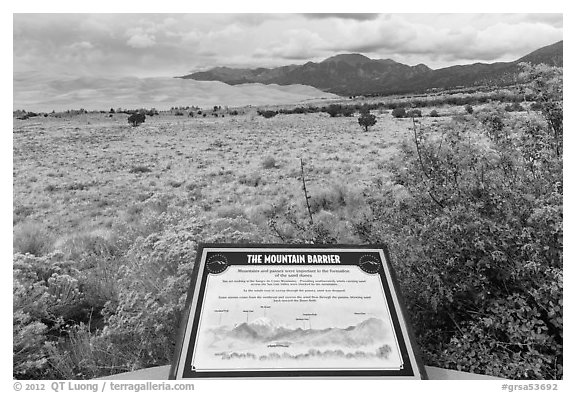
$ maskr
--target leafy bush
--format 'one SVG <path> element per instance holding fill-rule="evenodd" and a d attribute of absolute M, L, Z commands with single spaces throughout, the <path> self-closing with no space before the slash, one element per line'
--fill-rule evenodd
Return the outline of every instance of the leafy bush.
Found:
<path fill-rule="evenodd" d="M 431 117 L 440 117 L 439 112 L 438 114 L 437 110 L 432 110 L 429 115 Z"/>
<path fill-rule="evenodd" d="M 428 364 L 517 379 L 562 379 L 563 320 L 562 301 L 563 276 L 562 181 L 562 141 L 556 138 L 563 125 L 548 120 L 543 109 L 543 119 L 517 120 L 490 113 L 471 126 L 453 122 L 440 129 L 414 129 L 413 141 L 403 145 L 401 154 L 391 169 L 395 175 L 393 184 L 382 184 L 378 189 L 382 197 L 372 199 L 371 204 L 377 221 L 363 223 L 356 228 L 366 242 L 388 242 L 398 262 L 396 267 L 420 344 Z M 547 84 L 561 83 L 561 79 L 543 78 L 531 85 L 538 96 L 540 91 L 561 91 Z M 549 93 L 550 107 L 561 108 L 561 95 Z M 399 200 L 395 190 L 398 186 L 406 192 Z"/>
<path fill-rule="evenodd" d="M 47 326 L 38 319 L 34 318 L 29 314 L 15 307 L 13 318 L 13 376 L 19 379 L 37 379 L 42 378 L 48 365 L 47 351 L 45 346 Z"/>
<path fill-rule="evenodd" d="M 404 108 L 400 107 L 399 107 L 392 110 L 392 116 L 395 118 L 402 118 L 406 117 L 406 111 Z"/>
<path fill-rule="evenodd" d="M 145 238 L 138 238 L 126 256 L 128 262 L 119 270 L 119 294 L 117 303 L 108 303 L 105 314 L 107 318 L 108 327 L 105 333 L 109 342 L 126 351 L 132 357 L 131 364 L 143 367 L 166 364 L 171 360 L 175 344 L 176 331 L 174 327 L 178 326 L 180 314 L 184 306 L 186 292 L 195 256 L 196 243 L 190 229 L 182 227 L 169 230 L 162 234 L 153 234 Z"/>
<path fill-rule="evenodd" d="M 422 113 L 421 110 L 417 109 L 412 109 L 406 112 L 406 117 L 422 117 Z"/>
<path fill-rule="evenodd" d="M 364 128 L 366 132 L 368 131 L 368 127 L 370 127 L 376 124 L 376 117 L 368 112 L 363 112 L 358 119 L 358 122 L 360 126 L 364 127 Z"/>
<path fill-rule="evenodd" d="M 563 132 L 563 81 L 562 68 L 553 67 L 543 64 L 535 66 L 530 64 L 522 63 L 520 65 L 523 70 L 521 77 L 529 84 L 530 88 L 529 95 L 541 106 L 540 110 L 547 122 L 549 129 L 553 131 L 557 155 L 560 155 Z"/>
<path fill-rule="evenodd" d="M 146 115 L 142 113 L 135 113 L 131 115 L 130 115 L 127 120 L 133 127 L 136 127 L 145 122 Z"/>
<path fill-rule="evenodd" d="M 342 106 L 341 105 L 331 104 L 325 110 L 330 116 L 331 117 L 335 117 L 339 115 L 341 111 Z"/>
<path fill-rule="evenodd" d="M 347 117 L 351 117 L 354 115 L 355 111 L 352 107 L 346 106 L 344 106 L 341 111 L 342 116 Z"/>
<path fill-rule="evenodd" d="M 466 105 L 465 106 L 465 110 L 468 114 L 472 114 L 474 111 L 473 107 L 471 106 L 473 105 L 468 104 Z"/>
<path fill-rule="evenodd" d="M 64 259 L 62 253 L 52 253 L 45 256 L 39 257 L 32 255 L 15 254 L 14 258 L 13 281 L 13 305 L 14 309 L 13 330 L 13 345 L 14 375 L 24 379 L 44 378 L 50 376 L 46 343 L 50 337 L 58 334 L 65 325 L 73 320 L 84 320 L 88 315 L 79 279 L 80 272 L 73 267 L 74 263 Z"/>
<path fill-rule="evenodd" d="M 265 118 L 270 118 L 275 117 L 278 113 L 277 111 L 267 110 L 262 110 L 264 111 L 258 110 L 258 112 L 257 113 Z"/>

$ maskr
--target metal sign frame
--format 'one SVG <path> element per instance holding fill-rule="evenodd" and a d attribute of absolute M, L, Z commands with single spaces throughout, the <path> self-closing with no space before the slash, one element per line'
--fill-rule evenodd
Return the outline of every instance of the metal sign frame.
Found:
<path fill-rule="evenodd" d="M 384 245 L 323 245 L 301 244 L 225 244 L 203 243 L 198 246 L 196 260 L 178 335 L 176 348 L 169 376 L 170 379 L 200 378 L 204 379 L 237 378 L 345 378 L 408 379 L 428 379 L 408 320 L 406 311 L 389 255 L 388 248 Z M 397 356 L 401 364 L 400 368 L 392 369 L 373 367 L 350 367 L 346 366 L 330 367 L 320 366 L 296 367 L 276 367 L 268 368 L 236 366 L 227 368 L 197 369 L 193 366 L 196 356 L 201 350 L 198 345 L 198 337 L 200 332 L 203 306 L 207 293 L 209 276 L 223 275 L 238 266 L 244 266 L 252 268 L 275 267 L 288 267 L 303 272 L 312 267 L 321 268 L 351 266 L 356 266 L 365 274 L 379 277 L 385 303 L 382 308 L 387 310 L 398 351 Z M 248 255 L 262 255 L 260 259 Z"/>

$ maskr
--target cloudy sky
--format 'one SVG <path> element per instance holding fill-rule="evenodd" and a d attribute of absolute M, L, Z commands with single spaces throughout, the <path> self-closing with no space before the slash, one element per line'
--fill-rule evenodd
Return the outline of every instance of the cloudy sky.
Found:
<path fill-rule="evenodd" d="M 246 67 L 267 67 L 318 61 L 338 53 L 361 53 L 373 58 L 390 58 L 409 65 L 421 63 L 436 68 L 457 64 L 514 60 L 538 48 L 563 39 L 563 19 L 561 14 L 129 14 L 13 14 L 13 62 L 15 74 L 32 72 L 55 76 L 132 76 L 141 77 L 176 76 L 217 66 Z"/>

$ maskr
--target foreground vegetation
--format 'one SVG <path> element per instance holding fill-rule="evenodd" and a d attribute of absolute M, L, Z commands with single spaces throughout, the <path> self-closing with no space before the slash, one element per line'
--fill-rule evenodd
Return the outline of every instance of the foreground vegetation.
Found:
<path fill-rule="evenodd" d="M 526 68 L 527 88 L 536 105 L 537 112 L 507 111 L 503 103 L 486 103 L 472 108 L 433 107 L 438 117 L 397 118 L 385 112 L 375 114 L 378 120 L 367 132 L 361 131 L 356 118 L 322 113 L 280 114 L 266 118 L 252 114 L 223 118 L 151 118 L 136 128 L 129 126 L 125 117 L 77 118 L 75 123 L 59 122 L 16 124 L 14 138 L 14 376 L 18 378 L 89 378 L 170 363 L 198 242 L 374 243 L 388 243 L 425 364 L 517 379 L 554 379 L 563 377 L 562 238 L 562 70 L 540 66 Z M 310 209 L 301 190 L 301 158 L 303 159 Z M 453 112 L 459 113 L 452 117 L 438 115 Z"/>

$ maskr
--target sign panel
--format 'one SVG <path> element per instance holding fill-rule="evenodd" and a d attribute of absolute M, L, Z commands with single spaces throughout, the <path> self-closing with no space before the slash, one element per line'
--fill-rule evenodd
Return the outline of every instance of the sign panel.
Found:
<path fill-rule="evenodd" d="M 410 332 L 386 248 L 382 246 L 302 245 L 244 245 L 203 244 L 199 248 L 176 353 L 170 374 L 170 378 L 277 377 L 375 377 L 399 379 L 426 379 Z"/>

